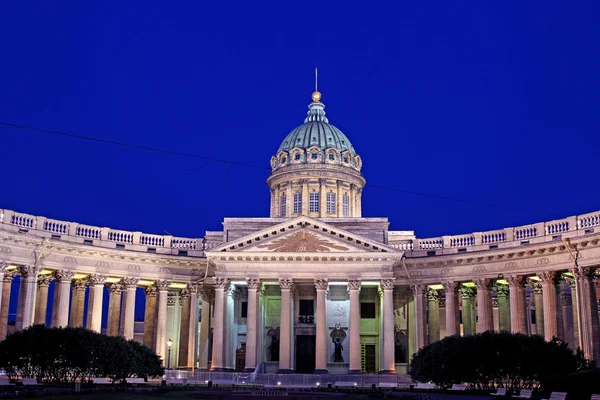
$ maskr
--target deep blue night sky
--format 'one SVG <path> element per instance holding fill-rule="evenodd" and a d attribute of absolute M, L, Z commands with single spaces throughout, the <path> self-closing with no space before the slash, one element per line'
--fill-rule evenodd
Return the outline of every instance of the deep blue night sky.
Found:
<path fill-rule="evenodd" d="M 288 132 L 303 122 L 314 86 L 313 68 L 319 66 L 320 88 L 330 121 L 347 135 L 363 159 L 367 184 L 363 197 L 363 216 L 387 216 L 393 230 L 415 230 L 419 238 L 516 226 L 600 209 L 597 160 L 600 128 L 600 1 L 527 3 L 520 1 L 458 2 L 323 2 L 70 2 L 3 2 L 0 6 L 0 121 L 62 131 L 258 165 L 260 169 L 160 154 L 1 127 L 3 189 L 0 208 L 112 228 L 195 237 L 220 228 L 223 217 L 268 217 L 269 195 L 266 183 L 270 158 Z M 382 186 L 503 206 L 499 208 L 427 197 L 371 187 Z"/>

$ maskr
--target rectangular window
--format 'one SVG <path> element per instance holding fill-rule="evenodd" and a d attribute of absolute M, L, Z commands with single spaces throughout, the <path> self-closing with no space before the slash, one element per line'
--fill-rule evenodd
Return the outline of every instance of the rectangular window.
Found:
<path fill-rule="evenodd" d="M 349 196 L 346 194 L 344 194 L 343 197 L 343 216 L 345 217 L 349 217 Z"/>
<path fill-rule="evenodd" d="M 327 213 L 330 214 L 335 214 L 336 212 L 336 194 L 334 193 L 327 193 Z"/>
<path fill-rule="evenodd" d="M 361 313 L 359 318 L 374 319 L 376 318 L 376 311 L 375 303 L 361 303 L 360 311 Z"/>
<path fill-rule="evenodd" d="M 240 317 L 243 318 L 247 318 L 248 308 L 248 303 L 246 302 L 241 302 L 241 313 Z"/>
<path fill-rule="evenodd" d="M 300 193 L 295 193 L 293 197 L 293 212 L 296 214 L 300 214 L 302 211 L 302 194 Z"/>
<path fill-rule="evenodd" d="M 280 200 L 280 215 L 281 217 L 285 217 L 286 216 L 287 206 L 287 196 L 284 194 L 282 194 Z"/>
<path fill-rule="evenodd" d="M 319 212 L 319 193 L 315 192 L 311 192 L 310 195 L 309 212 L 314 213 L 315 213 Z"/>
<path fill-rule="evenodd" d="M 314 315 L 314 301 L 312 300 L 305 300 L 301 299 L 300 301 L 299 299 L 299 315 L 306 316 L 310 316 Z"/>

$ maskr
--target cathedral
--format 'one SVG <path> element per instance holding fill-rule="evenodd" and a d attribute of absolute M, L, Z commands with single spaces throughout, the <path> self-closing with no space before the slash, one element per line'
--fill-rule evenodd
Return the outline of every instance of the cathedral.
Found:
<path fill-rule="evenodd" d="M 362 217 L 362 191 L 367 183 L 361 172 L 363 160 L 345 134 L 329 122 L 320 92 L 314 91 L 305 120 L 285 137 L 270 161 L 271 173 L 266 182 L 270 191 L 270 216 L 263 218 L 224 218 L 222 231 L 207 231 L 204 237 L 186 238 L 104 228 L 0 209 L 0 338 L 31 325 L 76 326 L 139 341 L 155 350 L 169 368 L 215 371 L 253 371 L 271 373 L 338 374 L 407 374 L 411 355 L 429 343 L 449 335 L 471 335 L 489 330 L 504 330 L 561 339 L 574 349 L 580 347 L 588 359 L 600 360 L 600 327 L 596 278 L 600 255 L 600 211 L 517 227 L 431 238 L 417 238 L 413 231 L 389 231 L 389 219 Z M 142 296 L 145 304 L 143 321 L 136 321 L 136 306 Z M 16 319 L 9 318 L 10 302 L 16 302 Z"/>

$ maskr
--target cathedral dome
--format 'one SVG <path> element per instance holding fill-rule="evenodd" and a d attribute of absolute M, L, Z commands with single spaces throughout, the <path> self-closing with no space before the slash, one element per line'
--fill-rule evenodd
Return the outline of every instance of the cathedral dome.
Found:
<path fill-rule="evenodd" d="M 288 134 L 279 147 L 276 154 L 271 161 L 271 166 L 273 170 L 292 164 L 319 163 L 336 164 L 360 171 L 362 164 L 360 159 L 351 143 L 344 133 L 329 122 L 324 110 L 325 105 L 319 101 L 321 96 L 319 92 L 315 92 L 312 97 L 314 101 L 308 106 L 309 110 L 303 124 L 295 128 Z"/>

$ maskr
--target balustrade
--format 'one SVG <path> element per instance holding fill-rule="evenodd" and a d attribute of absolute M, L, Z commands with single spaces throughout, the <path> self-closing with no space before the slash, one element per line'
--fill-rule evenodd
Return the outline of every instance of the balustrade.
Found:
<path fill-rule="evenodd" d="M 492 244 L 496 243 L 503 242 L 506 240 L 506 235 L 505 231 L 501 230 L 501 231 L 482 232 L 482 244 Z"/>
<path fill-rule="evenodd" d="M 450 247 L 462 247 L 471 246 L 475 244 L 475 239 L 473 235 L 468 235 L 466 236 L 454 236 L 450 238 Z"/>

